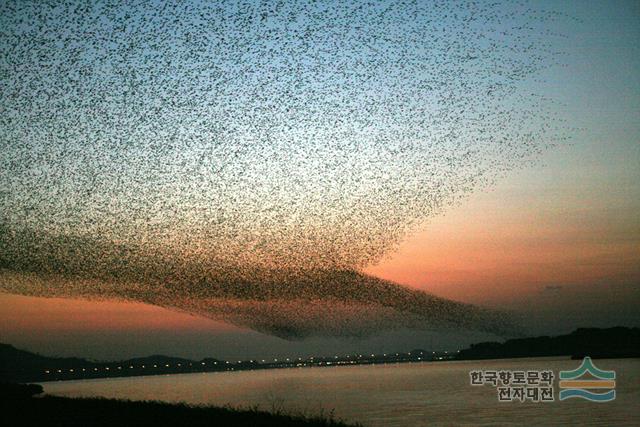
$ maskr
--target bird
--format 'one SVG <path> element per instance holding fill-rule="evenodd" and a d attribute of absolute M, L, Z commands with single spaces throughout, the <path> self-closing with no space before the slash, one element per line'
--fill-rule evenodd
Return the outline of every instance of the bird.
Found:
<path fill-rule="evenodd" d="M 64 0 L 57 2 L 7 0 L 0 4 L 0 223 L 0 286 L 12 293 L 127 298 L 212 316 L 268 333 L 289 336 L 368 334 L 409 324 L 415 327 L 465 327 L 507 331 L 494 315 L 365 276 L 362 271 L 387 256 L 424 221 L 569 139 L 571 129 L 552 98 L 538 95 L 528 82 L 547 68 L 562 66 L 552 40 L 566 36 L 549 30 L 547 23 L 573 19 L 565 14 L 522 4 L 397 1 L 391 3 L 314 1 L 133 2 Z M 372 304 L 365 303 L 372 289 L 387 290 Z M 348 309 L 371 313 L 356 323 Z M 337 298 L 344 310 L 330 310 Z"/>

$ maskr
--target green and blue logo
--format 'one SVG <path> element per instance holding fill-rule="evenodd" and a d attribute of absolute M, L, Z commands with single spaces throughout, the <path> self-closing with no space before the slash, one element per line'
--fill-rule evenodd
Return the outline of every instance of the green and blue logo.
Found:
<path fill-rule="evenodd" d="M 585 357 L 580 365 L 577 369 L 570 371 L 560 371 L 560 380 L 559 385 L 560 389 L 559 398 L 560 401 L 571 398 L 581 398 L 596 402 L 606 402 L 614 400 L 616 395 L 615 389 L 616 383 L 616 375 L 615 371 L 604 371 L 596 367 L 593 363 L 590 357 Z M 609 390 L 604 392 L 595 392 L 590 390 Z M 584 374 L 589 374 L 591 377 L 584 378 Z"/>

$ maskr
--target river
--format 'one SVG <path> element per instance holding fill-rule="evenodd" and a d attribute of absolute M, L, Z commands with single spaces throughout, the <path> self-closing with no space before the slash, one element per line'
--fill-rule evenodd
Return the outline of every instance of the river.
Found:
<path fill-rule="evenodd" d="M 336 417 L 374 427 L 445 425 L 574 425 L 588 426 L 640 425 L 640 359 L 606 359 L 593 361 L 599 369 L 616 371 L 616 399 L 610 402 L 599 403 L 578 399 L 558 400 L 558 380 L 554 381 L 554 402 L 499 402 L 497 388 L 492 385 L 471 386 L 469 372 L 473 370 L 513 371 L 552 370 L 557 378 L 559 370 L 574 370 L 581 362 L 564 358 L 532 358 L 482 361 L 462 361 L 262 370 L 101 379 L 42 383 L 46 393 L 62 396 L 98 396 L 139 400 L 157 400 L 198 404 L 230 405 L 236 407 L 258 406 L 265 410 L 282 409 L 289 412 L 320 413 L 333 412 Z"/>

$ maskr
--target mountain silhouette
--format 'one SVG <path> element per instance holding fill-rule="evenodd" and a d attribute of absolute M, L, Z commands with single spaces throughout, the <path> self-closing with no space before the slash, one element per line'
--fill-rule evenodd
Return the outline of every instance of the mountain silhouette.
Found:
<path fill-rule="evenodd" d="M 12 382 L 43 381 L 61 379 L 113 377 L 149 375 L 172 373 L 200 372 L 213 370 L 221 360 L 209 358 L 197 361 L 181 358 L 158 355 L 128 359 L 119 361 L 95 361 L 74 357 L 50 357 L 23 350 L 18 349 L 11 345 L 0 343 L 0 382 Z"/>

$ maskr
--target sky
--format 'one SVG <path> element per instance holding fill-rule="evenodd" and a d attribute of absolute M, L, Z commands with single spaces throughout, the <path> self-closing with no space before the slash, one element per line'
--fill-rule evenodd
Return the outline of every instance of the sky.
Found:
<path fill-rule="evenodd" d="M 640 8 L 636 2 L 536 2 L 536 8 L 562 12 L 571 18 L 532 22 L 534 28 L 563 33 L 562 37 L 547 35 L 541 40 L 562 56 L 514 63 L 514 67 L 546 65 L 516 82 L 514 95 L 509 92 L 474 102 L 478 115 L 515 102 L 515 112 L 487 119 L 488 137 L 468 164 L 459 145 L 484 129 L 458 106 L 487 88 L 477 75 L 443 77 L 439 82 L 456 96 L 446 105 L 443 88 L 433 96 L 443 104 L 422 109 L 410 106 L 424 95 L 401 92 L 416 71 L 439 72 L 452 66 L 438 60 L 441 49 L 462 49 L 450 39 L 430 45 L 436 59 L 425 68 L 419 61 L 400 70 L 394 67 L 406 53 L 403 49 L 392 51 L 379 74 L 362 67 L 346 77 L 356 83 L 374 81 L 372 88 L 392 91 L 388 96 L 372 100 L 332 74 L 330 94 L 356 94 L 355 99 L 320 100 L 313 67 L 306 63 L 310 77 L 296 80 L 273 63 L 266 100 L 251 99 L 259 85 L 232 79 L 225 94 L 234 102 L 220 104 L 231 126 L 223 130 L 204 128 L 187 104 L 169 108 L 166 99 L 189 100 L 207 87 L 206 73 L 194 66 L 203 82 L 162 86 L 169 92 L 182 89 L 187 94 L 155 97 L 161 105 L 123 107 L 121 100 L 101 98 L 109 84 L 101 80 L 85 82 L 70 100 L 52 95 L 44 104 L 17 90 L 29 103 L 2 98 L 4 108 L 14 113 L 29 112 L 21 121 L 6 122 L 4 166 L 37 153 L 45 158 L 38 174 L 6 168 L 2 176 L 4 232 L 12 236 L 28 224 L 38 240 L 71 229 L 86 239 L 74 244 L 87 252 L 86 265 L 69 267 L 71 281 L 29 276 L 42 273 L 17 256 L 3 258 L 3 289 L 12 291 L 0 294 L 0 341 L 47 354 L 74 355 L 107 360 L 154 353 L 200 358 L 204 356 L 242 358 L 358 351 L 393 351 L 424 347 L 452 349 L 483 339 L 497 339 L 486 331 L 411 328 L 383 312 L 372 312 L 396 326 L 357 337 L 314 333 L 295 341 L 271 334 L 253 311 L 243 312 L 244 324 L 230 311 L 247 298 L 244 293 L 214 310 L 206 304 L 207 294 L 181 283 L 166 289 L 180 304 L 173 305 L 145 294 L 159 288 L 141 284 L 143 297 L 131 298 L 133 288 L 95 291 L 95 280 L 103 280 L 113 263 L 100 270 L 103 254 L 117 258 L 119 251 L 91 252 L 97 234 L 123 245 L 144 241 L 128 261 L 141 267 L 133 273 L 120 269 L 118 274 L 140 281 L 149 277 L 149 259 L 214 260 L 230 283 L 241 283 L 235 274 L 284 264 L 295 269 L 310 263 L 319 268 L 352 269 L 451 300 L 516 312 L 532 334 L 566 333 L 579 326 L 638 325 L 640 270 L 640 72 Z M 207 160 L 215 167 L 220 158 L 239 158 L 209 180 L 172 179 L 182 165 L 192 168 L 205 134 L 224 140 Z M 426 153 L 409 145 L 427 134 L 416 130 L 424 114 L 441 119 L 426 128 L 431 134 L 443 134 Z M 148 122 L 157 138 L 147 144 L 145 131 L 130 124 L 125 115 L 149 114 L 149 107 L 168 109 Z M 360 45 L 336 26 L 334 37 L 352 41 L 328 59 L 348 58 Z M 345 110 L 354 114 L 334 132 L 313 117 L 329 118 Z M 504 46 L 488 54 L 479 70 L 495 71 L 507 52 Z M 149 146 L 177 137 L 186 155 Z M 141 139 L 128 148 L 104 149 L 117 138 L 131 138 L 132 132 Z M 398 36 L 411 50 L 419 48 L 407 34 L 412 28 L 389 26 L 385 34 L 404 29 Z M 92 174 L 103 180 L 93 199 L 83 198 Z M 269 106 L 246 121 L 236 119 L 246 106 Z M 61 111 L 49 120 L 30 119 L 54 104 Z M 229 226 L 211 227 L 210 212 L 231 218 Z M 270 103 L 283 102 L 301 112 L 275 121 L 284 111 Z M 507 136 L 516 141 L 501 152 L 491 142 Z M 44 81 L 71 83 L 54 72 L 31 80 Z M 543 142 L 541 151 L 525 138 L 532 128 Z M 304 86 L 297 96 L 282 88 L 294 81 Z M 12 254 L 25 247 L 10 240 L 2 241 Z M 446 140 L 447 131 L 465 126 L 460 137 Z M 199 185 L 211 190 L 201 197 L 189 201 Z M 349 317 L 340 311 L 337 330 L 342 332 Z M 149 87 L 131 99 L 149 101 Z M 92 146 L 79 144 L 88 134 L 99 142 Z M 29 61 L 4 46 L 9 58 Z M 228 197 L 218 196 L 221 185 L 232 188 Z M 147 71 L 150 86 L 159 78 L 154 71 Z M 466 94 L 464 82 L 474 82 L 477 88 Z M 317 174 L 325 160 L 335 168 Z M 79 140 L 68 132 L 80 123 Z M 150 205 L 163 215 L 148 217 Z M 73 110 L 81 116 L 79 123 L 69 119 Z M 149 51 L 148 47 L 132 57 L 134 62 Z M 114 65 L 91 56 L 86 61 Z M 361 117 L 369 114 L 380 121 L 373 123 Z M 90 108 L 85 100 L 104 100 Z M 98 69 L 94 75 L 110 75 L 111 71 Z M 293 149 L 301 139 L 311 145 Z M 244 141 L 253 139 L 256 144 L 245 149 Z M 27 204 L 37 215 L 23 214 Z M 484 29 L 461 27 L 472 34 Z M 68 64 L 70 70 L 81 66 L 81 61 Z M 18 85 L 10 76 L 1 83 Z M 331 71 L 337 64 L 320 62 Z M 228 249 L 220 256 L 220 240 Z M 403 136 L 390 140 L 391 130 Z M 290 320 L 285 309 L 275 312 Z M 407 117 L 402 129 L 396 119 Z M 447 25 L 451 19 L 435 13 Z M 153 124 L 161 115 L 167 123 Z M 270 207 L 273 217 L 259 209 Z M 191 176 L 204 176 L 191 168 Z M 403 101 L 394 105 L 392 95 Z"/>

